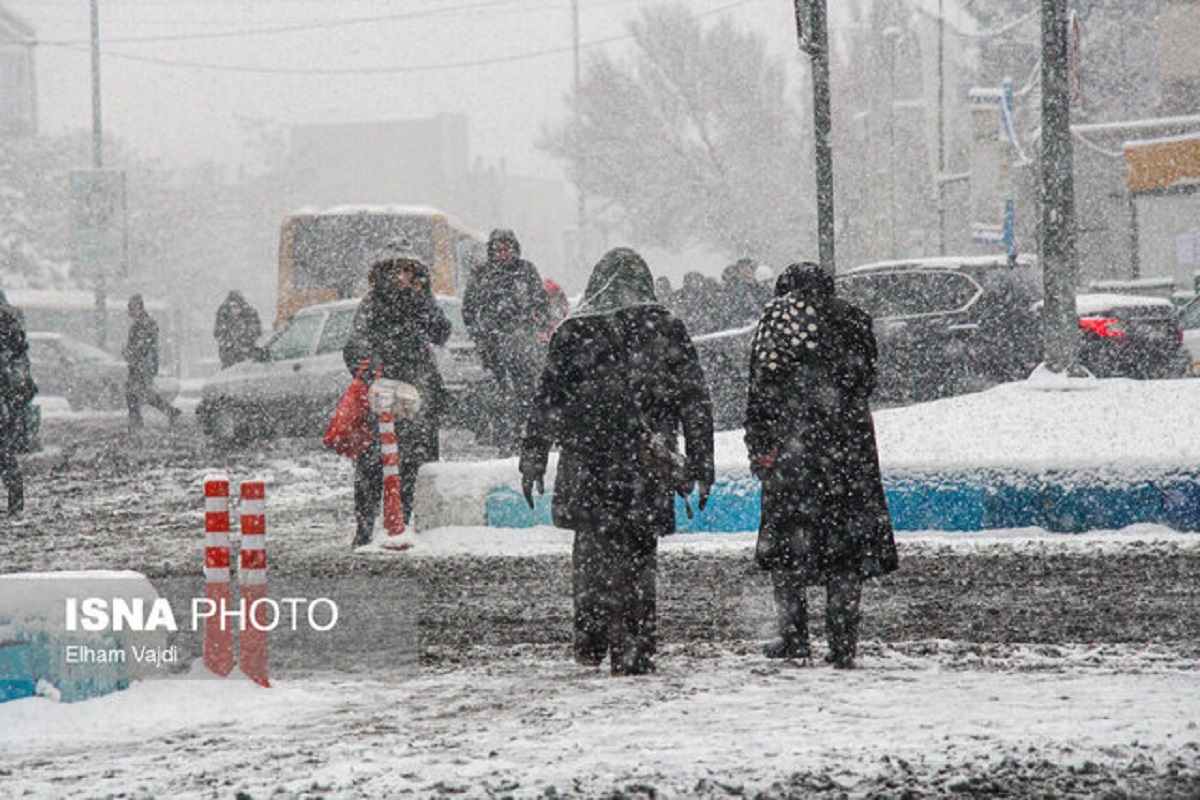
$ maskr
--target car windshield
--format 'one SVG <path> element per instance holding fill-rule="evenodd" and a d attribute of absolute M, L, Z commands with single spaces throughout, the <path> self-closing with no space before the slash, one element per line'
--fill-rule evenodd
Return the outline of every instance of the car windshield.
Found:
<path fill-rule="evenodd" d="M 343 347 L 349 335 L 356 310 L 356 306 L 331 312 L 323 330 L 317 349 L 318 354 L 340 351 Z"/>
<path fill-rule="evenodd" d="M 272 360 L 281 360 L 299 358 L 309 355 L 313 350 L 313 343 L 321 327 L 322 315 L 316 314 L 297 315 L 273 340 L 268 348 Z"/>

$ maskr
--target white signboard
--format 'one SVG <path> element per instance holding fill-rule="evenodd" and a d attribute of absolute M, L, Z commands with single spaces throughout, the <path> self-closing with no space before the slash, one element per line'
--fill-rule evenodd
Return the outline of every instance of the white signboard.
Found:
<path fill-rule="evenodd" d="M 1004 112 L 1005 95 L 1002 89 L 973 89 L 969 92 L 972 136 L 970 155 L 970 215 L 972 241 L 979 243 L 1001 243 L 1005 241 L 1005 203 L 1011 196 L 1011 146 L 1006 135 Z"/>
<path fill-rule="evenodd" d="M 124 268 L 126 261 L 126 216 L 124 175 L 122 171 L 99 170 L 80 170 L 70 173 L 70 215 L 72 243 L 76 257 L 87 272 L 93 275 L 108 275 Z"/>

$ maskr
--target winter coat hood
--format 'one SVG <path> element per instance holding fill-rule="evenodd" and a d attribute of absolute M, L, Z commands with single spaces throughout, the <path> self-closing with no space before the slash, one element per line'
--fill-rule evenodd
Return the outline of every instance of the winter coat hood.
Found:
<path fill-rule="evenodd" d="M 487 247 L 489 260 L 494 260 L 494 256 L 495 246 L 500 243 L 506 243 L 512 248 L 514 260 L 519 259 L 521 254 L 520 244 L 514 232 L 510 229 L 494 229 L 489 236 Z"/>
<path fill-rule="evenodd" d="M 775 287 L 775 296 L 779 297 L 796 292 L 805 297 L 826 298 L 835 296 L 835 286 L 833 278 L 828 272 L 814 262 L 802 262 L 789 265 L 777 280 Z"/>
<path fill-rule="evenodd" d="M 571 316 L 582 317 L 613 314 L 624 309 L 635 307 L 656 307 L 665 310 L 655 295 L 652 275 L 643 258 L 630 248 L 615 248 L 604 255 L 596 265 L 586 288 L 583 300 Z"/>

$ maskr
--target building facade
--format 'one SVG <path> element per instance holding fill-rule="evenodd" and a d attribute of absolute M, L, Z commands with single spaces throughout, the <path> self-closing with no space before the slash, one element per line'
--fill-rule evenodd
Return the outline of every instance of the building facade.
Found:
<path fill-rule="evenodd" d="M 29 25 L 0 5 L 0 134 L 11 135 L 30 135 L 37 132 L 37 113 L 34 50 L 35 32 Z"/>

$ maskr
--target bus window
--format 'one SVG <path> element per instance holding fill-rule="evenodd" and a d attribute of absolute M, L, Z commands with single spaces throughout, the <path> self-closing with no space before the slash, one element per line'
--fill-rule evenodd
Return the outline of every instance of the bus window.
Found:
<path fill-rule="evenodd" d="M 358 296 L 366 293 L 368 266 L 374 260 L 389 253 L 404 252 L 413 254 L 430 268 L 435 292 L 447 295 L 462 294 L 474 259 L 483 255 L 486 240 L 483 234 L 458 223 L 443 213 L 427 207 L 344 207 L 321 212 L 302 212 L 286 216 L 281 227 L 276 325 L 282 324 L 301 308 L 317 303 Z"/>
<path fill-rule="evenodd" d="M 303 290 L 334 288 L 341 299 L 366 291 L 367 267 L 371 261 L 393 249 L 403 249 L 413 253 L 424 262 L 431 263 L 433 255 L 433 242 L 428 219 L 374 214 L 359 215 L 311 216 L 298 219 L 294 228 L 292 277 L 293 287 Z"/>

